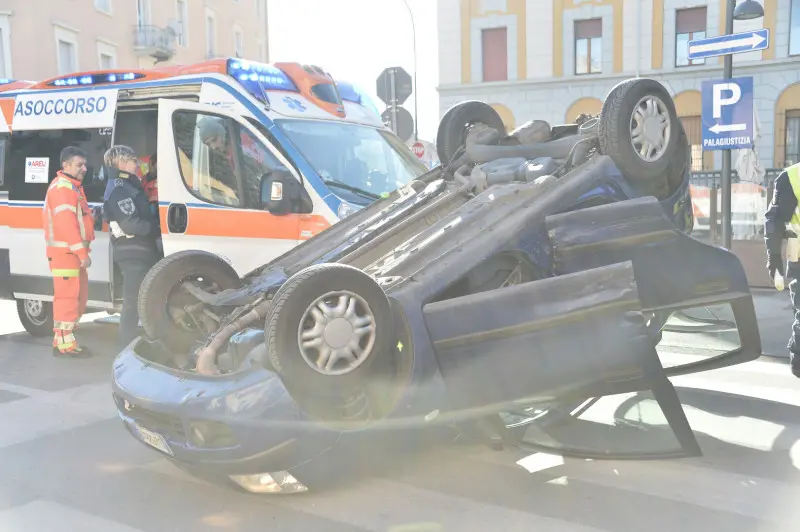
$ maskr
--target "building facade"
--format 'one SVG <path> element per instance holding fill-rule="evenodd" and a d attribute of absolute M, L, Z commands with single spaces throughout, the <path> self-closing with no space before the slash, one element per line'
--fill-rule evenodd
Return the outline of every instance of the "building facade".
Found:
<path fill-rule="evenodd" d="M 493 104 L 510 129 L 530 119 L 544 119 L 554 124 L 573 121 L 580 113 L 599 113 L 604 97 L 617 82 L 634 76 L 651 77 L 663 83 L 672 95 L 693 149 L 694 171 L 720 169 L 720 152 L 701 152 L 701 81 L 722 77 L 722 57 L 690 62 L 687 58 L 689 40 L 724 34 L 726 0 L 438 0 L 440 92 L 440 115 L 457 102 L 474 98 Z M 733 76 L 753 76 L 757 119 L 760 124 L 760 136 L 755 145 L 765 168 L 780 168 L 800 161 L 800 0 L 761 0 L 766 15 L 761 19 L 735 22 L 734 32 L 765 28 L 770 29 L 770 45 L 767 50 L 734 55 Z"/>
<path fill-rule="evenodd" d="M 0 78 L 39 80 L 71 72 L 115 68 L 144 68 L 179 63 L 184 64 L 198 62 L 214 57 L 235 56 L 264 61 L 268 59 L 267 0 L 0 0 Z"/>

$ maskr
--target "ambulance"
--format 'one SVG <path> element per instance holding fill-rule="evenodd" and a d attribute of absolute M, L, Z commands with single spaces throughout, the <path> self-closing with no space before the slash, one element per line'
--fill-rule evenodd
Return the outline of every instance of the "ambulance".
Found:
<path fill-rule="evenodd" d="M 27 331 L 34 335 L 52 335 L 52 282 L 46 257 L 41 213 L 47 187 L 59 168 L 59 152 L 67 145 L 77 146 L 88 154 L 88 171 L 83 185 L 89 202 L 99 216 L 106 184 L 102 156 L 112 144 L 130 145 L 143 160 L 142 174 L 149 172 L 149 158 L 157 155 L 158 199 L 164 256 L 187 250 L 201 250 L 217 254 L 241 276 L 322 231 L 339 220 L 415 179 L 428 171 L 408 147 L 385 126 L 369 96 L 352 84 L 335 79 L 318 67 L 293 63 L 266 64 L 228 57 L 195 64 L 148 69 L 81 72 L 41 81 L 0 80 L 0 299 L 16 300 L 20 320 Z M 121 308 L 121 274 L 114 265 L 107 226 L 98 215 L 89 271 L 89 311 L 119 312 Z M 292 180 L 301 197 L 291 210 L 272 211 L 261 190 L 264 177 L 277 175 Z M 224 130 L 223 145 L 205 144 L 204 131 L 219 131 Z"/>

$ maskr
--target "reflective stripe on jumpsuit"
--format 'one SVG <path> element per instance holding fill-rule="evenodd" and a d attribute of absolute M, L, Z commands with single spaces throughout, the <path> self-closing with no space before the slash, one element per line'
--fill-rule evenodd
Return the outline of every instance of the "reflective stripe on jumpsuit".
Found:
<path fill-rule="evenodd" d="M 91 243 L 94 239 L 94 221 L 80 183 L 60 171 L 48 188 L 43 211 L 43 225 L 45 232 L 48 262 L 53 277 L 54 297 L 53 303 L 54 333 L 53 346 L 62 352 L 72 352 L 80 349 L 73 333 L 76 326 L 85 311 L 88 297 L 88 275 L 86 269 L 81 267 L 81 262 L 89 257 Z"/>

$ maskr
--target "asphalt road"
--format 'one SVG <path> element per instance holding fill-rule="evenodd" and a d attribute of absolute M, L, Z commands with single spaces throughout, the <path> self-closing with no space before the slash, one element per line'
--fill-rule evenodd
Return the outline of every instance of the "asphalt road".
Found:
<path fill-rule="evenodd" d="M 12 305 L 0 301 L 0 528 L 4 532 L 270 531 L 390 531 L 394 532 L 471 531 L 709 531 L 797 531 L 800 513 L 800 382 L 789 374 L 785 361 L 760 360 L 740 367 L 674 381 L 705 454 L 701 458 L 646 462 L 586 461 L 465 446 L 432 450 L 389 473 L 381 473 L 334 492 L 273 498 L 246 494 L 189 478 L 126 433 L 117 417 L 110 396 L 109 377 L 115 326 L 89 324 L 81 331 L 83 342 L 103 353 L 90 360 L 64 361 L 51 357 L 48 339 L 35 340 L 20 331 Z M 607 405 L 593 415 L 602 418 L 615 412 Z M 631 416 L 650 407 L 638 405 L 629 408 Z"/>

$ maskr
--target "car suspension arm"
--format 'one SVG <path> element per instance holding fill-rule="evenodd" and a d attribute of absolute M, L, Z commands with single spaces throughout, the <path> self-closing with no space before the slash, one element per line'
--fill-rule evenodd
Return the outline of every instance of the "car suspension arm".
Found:
<path fill-rule="evenodd" d="M 249 312 L 240 317 L 220 330 L 209 344 L 198 352 L 196 368 L 197 372 L 204 375 L 214 375 L 218 373 L 218 368 L 216 364 L 216 355 L 219 350 L 234 334 L 255 323 L 265 319 L 271 304 L 271 300 L 267 300 L 257 305 Z"/>

